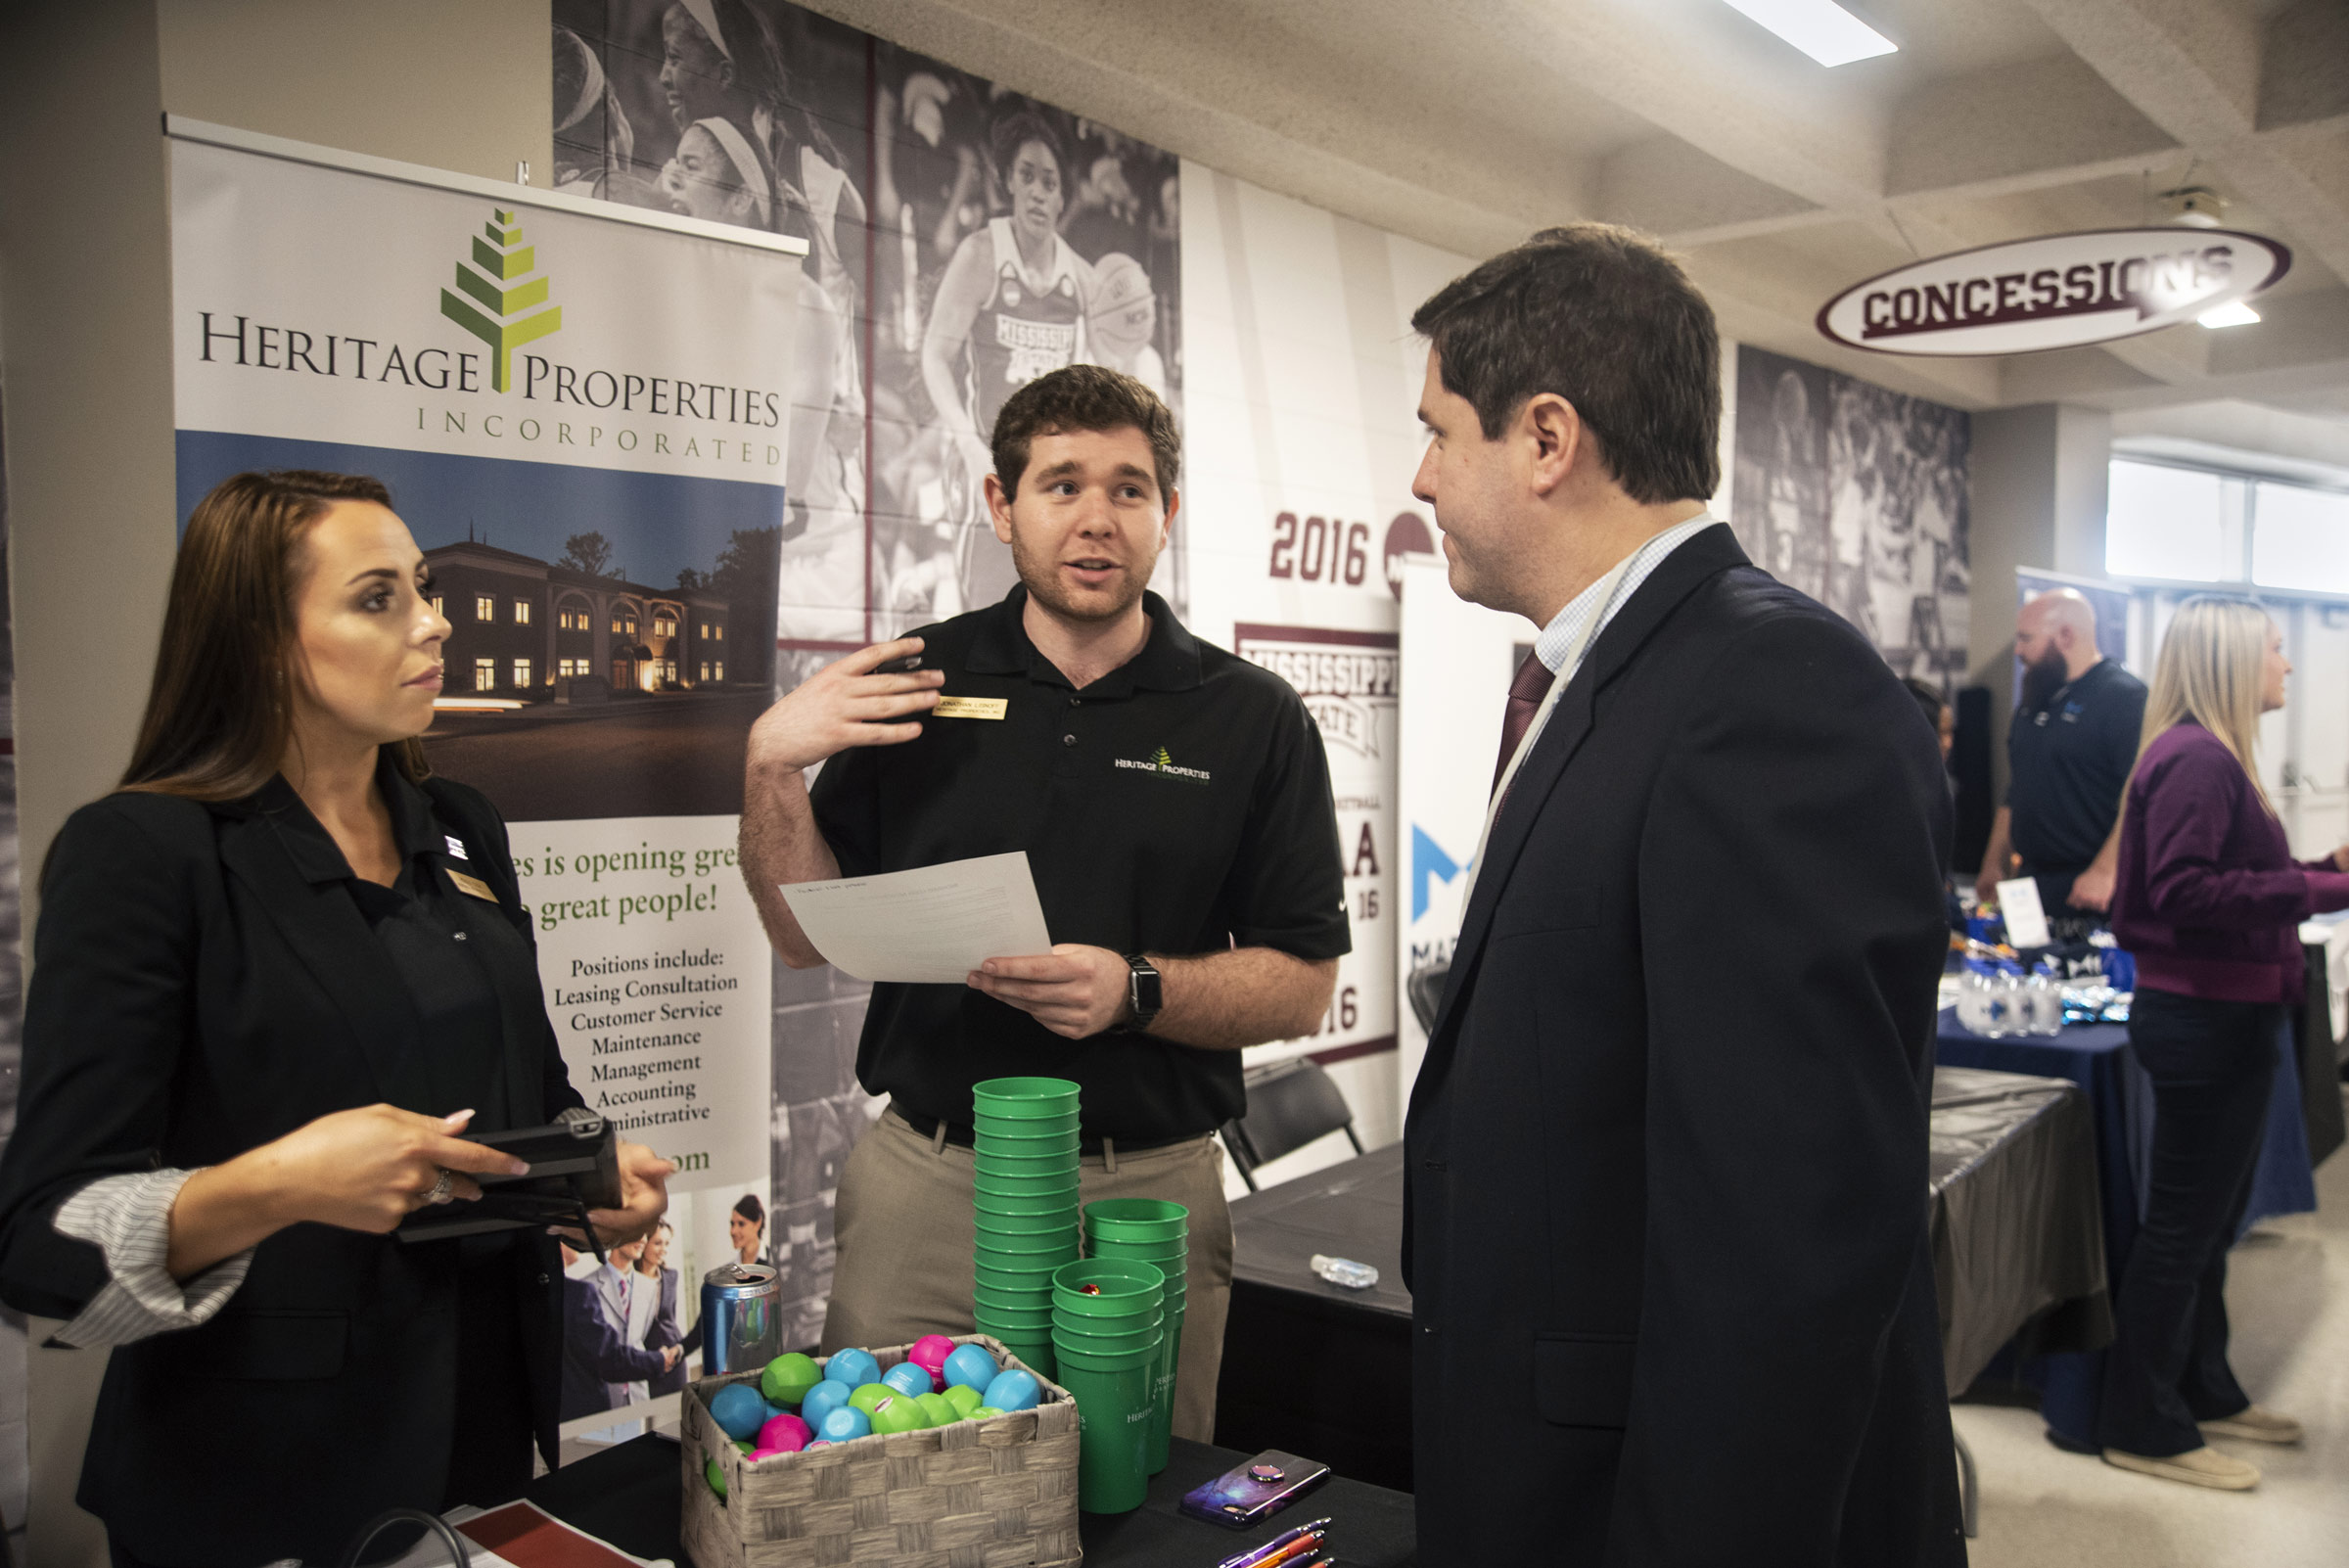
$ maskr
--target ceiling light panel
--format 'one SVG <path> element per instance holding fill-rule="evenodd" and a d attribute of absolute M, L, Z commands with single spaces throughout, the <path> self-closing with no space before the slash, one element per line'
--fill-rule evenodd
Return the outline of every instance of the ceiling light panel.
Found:
<path fill-rule="evenodd" d="M 1728 5 L 1821 64 L 1829 68 L 1893 52 L 1899 47 L 1831 0 L 1724 0 Z"/>

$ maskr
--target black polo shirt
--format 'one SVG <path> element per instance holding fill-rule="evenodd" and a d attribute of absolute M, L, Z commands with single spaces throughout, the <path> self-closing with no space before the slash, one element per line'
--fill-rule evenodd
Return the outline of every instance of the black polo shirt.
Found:
<path fill-rule="evenodd" d="M 1034 647 L 1023 627 L 1024 586 L 997 604 L 923 629 L 925 667 L 945 670 L 944 695 L 1003 701 L 1002 718 L 928 718 L 912 743 L 847 750 L 825 763 L 811 792 L 817 821 L 845 875 L 869 875 L 1015 851 L 1026 851 L 1053 942 L 1181 956 L 1263 945 L 1313 961 L 1350 950 L 1336 822 L 1321 736 L 1295 691 L 1275 675 L 1192 637 L 1156 594 L 1144 595 L 1153 632 L 1139 655 L 1080 692 Z M 1152 1037 L 1113 1033 L 1074 1041 L 967 986 L 876 984 L 857 1055 L 858 1081 L 921 1115 L 967 1127 L 975 1083 L 1001 1076 L 1047 1075 L 1077 1082 L 1087 1134 L 1142 1144 L 1205 1132 L 1244 1111 L 1239 1052 L 1186 1048 Z"/>
<path fill-rule="evenodd" d="M 2009 727 L 2009 801 L 2012 842 L 2028 873 L 2048 879 L 2041 893 L 2052 912 L 2068 892 L 2071 881 L 2094 860 L 2117 818 L 2121 796 L 2134 765 L 2147 695 L 2146 687 L 2116 662 L 2107 658 L 2052 693 L 2041 709 L 2018 708 Z"/>

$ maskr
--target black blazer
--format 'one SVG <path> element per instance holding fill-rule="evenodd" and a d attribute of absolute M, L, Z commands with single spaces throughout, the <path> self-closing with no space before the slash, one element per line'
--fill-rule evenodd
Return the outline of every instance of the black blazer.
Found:
<path fill-rule="evenodd" d="M 281 780 L 248 801 L 212 806 L 150 794 L 115 794 L 74 812 L 50 853 L 27 1002 L 20 1123 L 0 1164 L 0 1299 L 24 1312 L 70 1319 L 107 1284 L 100 1249 L 52 1228 L 59 1204 L 93 1179 L 126 1172 L 215 1165 L 331 1112 L 383 1100 L 430 1114 L 407 1045 L 420 1025 L 405 986 L 349 896 L 282 835 L 272 813 L 295 800 Z M 135 1556 L 154 1562 L 244 1568 L 283 1556 L 330 1562 L 366 1519 L 392 1505 L 439 1506 L 455 1421 L 455 1249 L 302 1222 L 260 1243 L 243 1285 L 210 1322 L 115 1349 L 90 1432 L 78 1498 Z M 538 989 L 530 918 L 522 906 L 501 818 L 478 791 L 438 779 L 426 786 L 439 827 L 468 845 L 469 858 L 447 862 L 487 882 L 499 903 L 455 899 L 498 988 L 509 1126 L 536 1126 L 576 1103 Z M 537 1438 L 552 1464 L 557 1396 L 556 1259 L 551 1238 L 513 1251 Z"/>
<path fill-rule="evenodd" d="M 1668 556 L 1600 634 L 1519 771 L 1485 852 L 1408 1115 L 1404 1266 L 1414 1294 L 1414 1443 L 1419 1537 L 1434 1562 L 1889 1568 L 1963 1561 L 1927 1234 L 1927 1114 L 1936 985 L 1945 950 L 1940 871 L 1952 828 L 1935 737 L 1911 697 L 1853 626 L 1751 566 L 1725 525 L 1701 531 Z"/>

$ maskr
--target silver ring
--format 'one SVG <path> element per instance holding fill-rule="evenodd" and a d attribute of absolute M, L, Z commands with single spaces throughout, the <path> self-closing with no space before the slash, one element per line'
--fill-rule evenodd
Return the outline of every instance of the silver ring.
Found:
<path fill-rule="evenodd" d="M 452 1198 L 452 1186 L 455 1174 L 446 1168 L 439 1168 L 436 1182 L 424 1195 L 424 1205 L 447 1204 Z"/>

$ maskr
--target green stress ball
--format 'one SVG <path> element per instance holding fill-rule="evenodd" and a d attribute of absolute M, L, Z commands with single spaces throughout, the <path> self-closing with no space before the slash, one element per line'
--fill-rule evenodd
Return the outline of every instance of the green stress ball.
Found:
<path fill-rule="evenodd" d="M 814 1385 L 823 1379 L 823 1374 L 810 1357 L 793 1351 L 777 1357 L 767 1363 L 760 1376 L 760 1392 L 768 1401 L 796 1408 Z"/>
<path fill-rule="evenodd" d="M 940 1394 L 934 1392 L 915 1396 L 915 1402 L 927 1417 L 931 1426 L 950 1425 L 961 1419 L 961 1413 L 952 1403 Z"/>
<path fill-rule="evenodd" d="M 862 1410 L 869 1416 L 875 1412 L 877 1407 L 883 1400 L 899 1397 L 897 1391 L 884 1384 L 874 1382 L 857 1386 L 852 1393 L 849 1403 L 851 1407 Z"/>
<path fill-rule="evenodd" d="M 886 1435 L 927 1429 L 932 1423 L 914 1398 L 888 1391 L 870 1411 L 874 1433 Z"/>
<path fill-rule="evenodd" d="M 749 1439 L 736 1439 L 733 1444 L 741 1453 L 748 1454 L 756 1452 L 756 1445 Z"/>
<path fill-rule="evenodd" d="M 706 1461 L 705 1478 L 712 1491 L 722 1500 L 727 1497 L 727 1489 L 723 1474 L 715 1457 L 712 1456 Z"/>
<path fill-rule="evenodd" d="M 983 1400 L 980 1391 L 965 1384 L 950 1384 L 941 1398 L 953 1408 L 958 1419 L 970 1417 L 974 1411 L 982 1407 Z"/>

